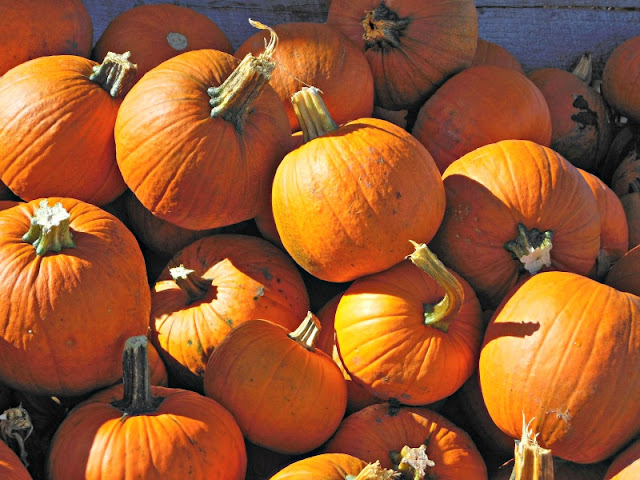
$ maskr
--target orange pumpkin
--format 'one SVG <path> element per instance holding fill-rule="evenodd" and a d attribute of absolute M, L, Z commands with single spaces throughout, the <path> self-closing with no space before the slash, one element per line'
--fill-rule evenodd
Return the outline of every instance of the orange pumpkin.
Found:
<path fill-rule="evenodd" d="M 292 132 L 299 131 L 301 127 L 290 100 L 291 96 L 300 89 L 302 85 L 312 85 L 323 92 L 323 99 L 334 120 L 340 124 L 359 118 L 371 116 L 373 105 L 373 77 L 366 58 L 360 50 L 337 30 L 326 24 L 307 22 L 281 23 L 273 28 L 279 38 L 278 47 L 272 58 L 280 65 L 273 73 L 270 84 L 278 94 L 285 105 Z M 265 50 L 266 32 L 260 31 L 248 38 L 240 45 L 235 53 L 235 57 L 242 58 L 248 53 L 257 55 Z M 353 85 L 357 85 L 357 95 L 354 95 Z"/>
<path fill-rule="evenodd" d="M 440 0 L 428 2 L 417 0 L 408 1 L 392 0 L 335 0 L 330 5 L 326 22 L 341 31 L 364 52 L 373 73 L 375 93 L 374 104 L 387 109 L 399 110 L 418 106 L 443 83 L 445 79 L 469 66 L 473 59 L 477 44 L 478 30 L 478 17 L 473 0 Z"/>
<path fill-rule="evenodd" d="M 614 454 L 636 435 L 640 427 L 640 415 L 635 400 L 640 394 L 640 325 L 637 321 L 640 310 L 640 298 L 614 289 L 581 275 L 568 272 L 543 272 L 531 277 L 507 297 L 495 313 L 486 331 L 479 363 L 479 378 L 483 397 L 491 418 L 501 430 L 515 438 L 520 436 L 523 418 L 531 419 L 531 428 L 537 433 L 540 446 L 551 450 L 554 456 L 578 463 L 596 463 Z"/>
<path fill-rule="evenodd" d="M 214 49 L 229 53 L 234 52 L 231 44 L 225 34 L 215 22 L 205 15 L 191 8 L 167 3 L 147 5 L 137 5 L 124 11 L 111 20 L 104 30 L 93 48 L 92 58 L 99 62 L 109 51 L 118 52 L 130 51 L 138 66 L 135 82 L 151 69 L 166 60 L 181 53 L 201 49 Z"/>
<path fill-rule="evenodd" d="M 617 453 L 604 475 L 604 480 L 636 480 L 640 475 L 640 441 L 635 441 L 622 451 Z"/>
<path fill-rule="evenodd" d="M 0 0 L 0 7 L 0 43 L 3 47 L 3 53 L 0 59 L 0 77 L 12 68 L 34 58 L 53 55 L 76 55 L 86 57 L 90 56 L 93 39 L 93 26 L 91 17 L 82 0 L 56 0 L 54 5 L 48 0 L 26 0 L 18 2 L 11 0 Z"/>
<path fill-rule="evenodd" d="M 480 38 L 478 38 L 476 52 L 471 65 L 490 64 L 512 69 L 524 74 L 522 66 L 518 59 L 504 47 L 496 43 Z"/>
<path fill-rule="evenodd" d="M 479 148 L 451 164 L 443 174 L 443 178 L 447 197 L 447 208 L 443 222 L 431 246 L 443 263 L 449 266 L 469 282 L 485 307 L 495 307 L 523 273 L 535 273 L 545 266 L 587 275 L 593 267 L 600 248 L 600 219 L 596 200 L 588 185 L 576 168 L 551 149 L 526 140 L 506 140 Z"/>
<path fill-rule="evenodd" d="M 0 78 L 0 129 L 4 132 L 0 139 L 0 170 L 3 182 L 19 197 L 28 201 L 47 196 L 71 197 L 98 205 L 107 204 L 124 192 L 126 186 L 118 169 L 116 161 L 113 129 L 121 102 L 130 85 L 135 68 L 126 55 L 112 55 L 106 57 L 99 69 L 97 63 L 82 57 L 70 55 L 60 55 L 36 58 L 15 67 Z"/>
<path fill-rule="evenodd" d="M 280 470 L 275 475 L 271 476 L 269 480 L 297 480 L 303 478 L 311 479 L 336 480 L 343 480 L 349 476 L 356 477 L 364 468 L 368 463 L 348 454 L 336 453 L 324 453 L 307 457 L 294 462 Z"/>
<path fill-rule="evenodd" d="M 627 116 L 635 122 L 640 122 L 640 98 L 637 94 L 639 86 L 640 68 L 640 36 L 636 36 L 626 40 L 616 47 L 606 60 L 602 75 L 602 91 L 605 98 L 614 111 L 622 115 Z"/>
<path fill-rule="evenodd" d="M 311 275 L 330 282 L 346 282 L 362 276 L 384 270 L 401 261 L 411 250 L 410 240 L 429 242 L 438 228 L 444 214 L 445 200 L 441 177 L 428 151 L 406 131 L 387 121 L 363 117 L 338 127 L 324 108 L 317 89 L 305 88 L 295 95 L 293 101 L 307 125 L 303 128 L 307 141 L 300 147 L 288 153 L 277 168 L 272 187 L 272 209 L 280 240 L 293 259 Z"/>
<path fill-rule="evenodd" d="M 623 255 L 613 266 L 608 272 L 606 276 L 605 283 L 610 286 L 618 290 L 631 293 L 640 296 L 640 246 L 635 246 Z"/>
<path fill-rule="evenodd" d="M 7 444 L 0 440 L 0 477 L 6 480 L 32 480 L 32 477 L 27 469 L 13 450 L 11 450 Z"/>
<path fill-rule="evenodd" d="M 123 353 L 124 384 L 99 392 L 74 408 L 65 419 L 54 436 L 47 464 L 50 480 L 76 479 L 95 480 L 107 478 L 179 478 L 188 474 L 195 478 L 213 478 L 223 480 L 244 480 L 247 461 L 243 437 L 232 415 L 217 402 L 191 391 L 150 386 L 146 347 L 146 336 L 128 338 Z"/>
<path fill-rule="evenodd" d="M 268 82 L 275 64 L 269 58 L 276 46 L 277 40 L 274 35 L 268 49 L 258 57 L 248 56 L 241 62 L 231 55 L 212 49 L 195 50 L 177 55 L 154 68 L 135 84 L 123 102 L 115 124 L 117 162 L 125 181 L 134 194 L 149 211 L 160 218 L 184 228 L 202 230 L 229 225 L 253 218 L 262 208 L 268 196 L 276 166 L 288 149 L 290 127 L 283 104 Z"/>
<path fill-rule="evenodd" d="M 147 333 L 149 319 L 150 297 L 144 261 L 136 240 L 128 229 L 112 215 L 97 207 L 75 199 L 51 198 L 24 203 L 0 212 L 0 270 L 4 272 L 0 280 L 3 298 L 0 307 L 0 378 L 14 388 L 41 394 L 64 396 L 80 395 L 115 383 L 121 375 L 121 346 L 127 336 Z"/>
<path fill-rule="evenodd" d="M 233 414 L 246 438 L 253 443 L 281 453 L 292 454 L 306 453 L 321 446 L 336 430 L 345 413 L 347 396 L 345 381 L 338 367 L 328 355 L 315 347 L 319 321 L 310 313 L 294 332 L 290 332 L 281 326 L 267 320 L 250 320 L 235 327 L 212 353 L 207 364 L 204 376 L 204 390 L 206 395 L 218 401 Z"/>
<path fill-rule="evenodd" d="M 174 383 L 181 387 L 202 391 L 202 380 L 209 356 L 231 330 L 244 322 L 257 318 L 273 321 L 293 331 L 309 308 L 307 290 L 294 264 L 281 250 L 260 238 L 242 235 L 221 234 L 206 237 L 196 241 L 175 255 L 161 274 L 151 293 L 151 338 L 166 364 Z"/>
<path fill-rule="evenodd" d="M 551 140 L 552 126 L 549 108 L 541 91 L 524 75 L 512 69 L 506 69 L 493 65 L 485 64 L 470 67 L 447 80 L 420 108 L 411 133 L 430 151 L 441 173 L 454 161 L 475 149 L 501 140 L 514 139 L 530 140 L 547 147 Z"/>

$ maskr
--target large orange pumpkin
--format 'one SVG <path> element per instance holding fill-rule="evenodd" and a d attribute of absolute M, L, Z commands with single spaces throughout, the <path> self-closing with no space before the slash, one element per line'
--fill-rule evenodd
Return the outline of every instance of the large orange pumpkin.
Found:
<path fill-rule="evenodd" d="M 551 149 L 526 140 L 505 140 L 477 149 L 451 164 L 443 174 L 447 200 L 446 215 L 431 247 L 441 260 L 469 282 L 484 305 L 495 306 L 516 282 L 522 272 L 535 273 L 545 266 L 587 274 L 594 267 L 600 244 L 600 219 L 596 200 L 588 185 L 576 168 Z"/>
<path fill-rule="evenodd" d="M 609 105 L 619 114 L 627 116 L 635 122 L 640 122 L 640 97 L 638 93 L 640 73 L 640 36 L 636 36 L 626 40 L 616 47 L 607 59 L 602 74 L 602 92 Z"/>
<path fill-rule="evenodd" d="M 134 237 L 120 221 L 100 208 L 78 200 L 65 198 L 50 198 L 25 203 L 0 212 L 0 271 L 4 272 L 0 279 L 0 289 L 4 298 L 0 304 L 0 379 L 15 388 L 41 394 L 64 396 L 80 395 L 115 383 L 121 375 L 121 345 L 128 336 L 147 333 L 150 308 L 150 295 L 143 256 Z"/>
<path fill-rule="evenodd" d="M 500 429 L 515 438 L 520 436 L 524 417 L 531 420 L 531 428 L 537 433 L 540 446 L 551 450 L 555 456 L 579 463 L 593 463 L 601 461 L 615 453 L 636 435 L 640 428 L 640 413 L 635 400 L 640 394 L 640 324 L 637 320 L 640 313 L 640 298 L 617 290 L 575 273 L 554 271 L 540 273 L 530 278 L 507 297 L 495 313 L 487 329 L 479 363 L 479 378 L 483 397 L 490 415 Z"/>
<path fill-rule="evenodd" d="M 449 79 L 421 106 L 411 132 L 429 151 L 442 173 L 454 161 L 475 149 L 501 140 L 514 139 L 530 140 L 547 147 L 551 140 L 552 126 L 549 108 L 541 91 L 526 77 L 517 71 L 488 64 L 471 66 Z"/>
<path fill-rule="evenodd" d="M 53 55 L 76 55 L 86 57 L 90 56 L 93 39 L 93 26 L 91 17 L 82 0 L 56 0 L 55 4 L 48 0 L 25 0 L 17 2 L 13 0 L 1 0 L 0 5 L 0 44 L 4 50 L 0 60 L 0 77 L 15 66 L 37 57 Z"/>
<path fill-rule="evenodd" d="M 325 281 L 344 282 L 391 267 L 411 252 L 410 239 L 422 242 L 429 242 L 438 228 L 444 214 L 445 200 L 441 177 L 428 151 L 406 131 L 387 121 L 370 118 L 361 118 L 338 127 L 328 114 L 316 89 L 304 88 L 294 96 L 295 106 L 305 120 L 303 131 L 307 140 L 303 145 L 287 154 L 278 167 L 273 181 L 272 198 L 273 215 L 282 244 L 295 261 L 309 273 Z"/>
<path fill-rule="evenodd" d="M 273 36 L 269 48 L 258 57 L 248 56 L 241 62 L 230 54 L 210 49 L 196 50 L 180 54 L 158 65 L 137 82 L 123 101 L 115 125 L 117 161 L 126 183 L 143 205 L 156 216 L 184 228 L 200 230 L 229 225 L 253 218 L 262 208 L 268 196 L 276 166 L 288 149 L 290 128 L 283 103 L 268 83 L 275 64 L 269 59 L 278 40 Z"/>
<path fill-rule="evenodd" d="M 195 479 L 244 480 L 247 461 L 243 437 L 232 415 L 217 402 L 191 391 L 150 385 L 146 349 L 146 336 L 128 338 L 123 353 L 124 384 L 99 392 L 74 408 L 65 419 L 54 436 L 48 460 L 48 478 L 52 480 L 123 478 L 160 479 L 181 478 L 188 475 Z"/>
<path fill-rule="evenodd" d="M 117 113 L 135 72 L 135 66 L 123 55 L 111 55 L 105 58 L 99 70 L 97 63 L 82 57 L 70 55 L 60 55 L 36 58 L 15 67 L 0 78 L 0 129 L 4 132 L 0 139 L 0 173 L 3 181 L 15 194 L 27 201 L 48 196 L 72 197 L 98 205 L 109 203 L 125 191 L 126 186 L 117 167 L 113 131 Z"/>
<path fill-rule="evenodd" d="M 166 60 L 181 53 L 201 49 L 214 49 L 229 53 L 234 52 L 231 44 L 225 34 L 215 22 L 207 16 L 188 7 L 165 3 L 158 4 L 137 5 L 122 12 L 110 21 L 93 48 L 92 58 L 100 62 L 109 51 L 118 52 L 130 51 L 138 66 L 135 78 L 136 82 L 149 70 Z"/>
<path fill-rule="evenodd" d="M 397 110 L 418 106 L 450 76 L 471 65 L 477 45 L 478 29 L 478 18 L 474 3 L 470 0 L 438 0 L 426 2 L 419 0 L 335 0 L 330 5 L 326 22 L 341 31 L 364 52 L 373 73 L 375 92 L 375 104 L 386 109 Z"/>

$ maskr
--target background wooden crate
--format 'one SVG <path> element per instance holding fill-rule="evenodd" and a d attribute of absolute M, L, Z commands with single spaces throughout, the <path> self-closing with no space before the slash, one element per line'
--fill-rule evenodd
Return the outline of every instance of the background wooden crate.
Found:
<path fill-rule="evenodd" d="M 476 0 L 479 17 L 479 37 L 499 44 L 506 48 L 518 58 L 526 70 L 546 66 L 553 66 L 568 69 L 587 51 L 593 52 L 596 77 L 613 48 L 626 39 L 640 34 L 640 0 Z M 186 0 L 169 2 L 190 7 L 212 18 L 229 37 L 233 46 L 237 47 L 255 31 L 246 20 L 250 17 L 272 26 L 281 23 L 297 21 L 323 22 L 326 18 L 327 6 L 326 0 L 279 0 L 275 1 L 255 0 Z M 118 0 L 84 0 L 94 21 L 94 39 L 98 38 L 106 26 L 117 14 L 136 5 L 158 3 L 162 1 Z"/>

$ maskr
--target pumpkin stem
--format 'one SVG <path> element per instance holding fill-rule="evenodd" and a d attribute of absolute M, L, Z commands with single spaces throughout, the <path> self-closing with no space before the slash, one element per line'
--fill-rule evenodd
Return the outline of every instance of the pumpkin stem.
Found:
<path fill-rule="evenodd" d="M 59 252 L 64 248 L 75 248 L 75 246 L 69 226 L 70 222 L 70 215 L 59 202 L 53 206 L 49 206 L 47 200 L 43 199 L 32 216 L 29 231 L 21 238 L 24 242 L 32 244 L 35 247 L 37 255 L 43 256 L 50 251 Z"/>
<path fill-rule="evenodd" d="M 448 332 L 450 324 L 463 304 L 464 298 L 464 289 L 459 281 L 442 263 L 437 257 L 425 244 L 421 244 L 411 241 L 415 251 L 407 257 L 417 266 L 430 275 L 445 292 L 444 298 L 436 304 L 424 304 L 424 311 L 425 325 L 431 326 L 444 332 Z"/>
<path fill-rule="evenodd" d="M 400 18 L 397 13 L 389 8 L 383 0 L 375 9 L 367 12 L 361 22 L 364 31 L 363 36 L 365 43 L 365 50 L 372 49 L 377 49 L 398 48 L 401 43 L 401 39 L 405 34 L 407 28 L 410 23 L 410 19 L 406 18 Z"/>
<path fill-rule="evenodd" d="M 550 450 L 542 448 L 538 445 L 536 436 L 530 428 L 531 420 L 528 424 L 523 416 L 523 428 L 521 440 L 516 442 L 514 450 L 514 468 L 510 478 L 513 480 L 554 480 L 553 458 Z"/>
<path fill-rule="evenodd" d="M 400 477 L 400 473 L 381 467 L 380 462 L 376 461 L 375 463 L 371 463 L 365 466 L 360 472 L 357 476 L 353 475 L 347 475 L 344 480 L 392 480 L 396 479 Z"/>
<path fill-rule="evenodd" d="M 122 54 L 117 54 L 109 51 L 101 64 L 93 67 L 93 72 L 89 78 L 92 81 L 100 84 L 102 88 L 108 92 L 112 98 L 123 98 L 134 84 L 137 70 L 137 65 L 129 61 L 131 52 L 126 52 Z"/>
<path fill-rule="evenodd" d="M 123 352 L 123 399 L 112 402 L 113 406 L 123 411 L 125 416 L 131 416 L 154 412 L 163 399 L 152 395 L 150 375 L 150 369 L 148 359 L 148 342 L 147 337 L 143 335 L 130 337 L 126 340 Z"/>
<path fill-rule="evenodd" d="M 170 275 L 179 287 L 185 294 L 187 298 L 186 306 L 204 298 L 209 291 L 212 284 L 212 280 L 203 278 L 195 273 L 195 270 L 185 268 L 183 264 L 169 269 Z"/>
<path fill-rule="evenodd" d="M 27 453 L 24 444 L 27 439 L 32 433 L 34 428 L 28 413 L 20 404 L 18 407 L 7 409 L 0 416 L 0 435 L 3 441 L 9 445 L 12 439 L 17 444 L 18 454 L 21 461 L 28 468 Z"/>
<path fill-rule="evenodd" d="M 211 118 L 221 118 L 233 124 L 238 131 L 242 131 L 245 119 L 253 104 L 268 84 L 276 64 L 271 58 L 278 44 L 278 38 L 276 32 L 271 28 L 253 20 L 248 19 L 252 26 L 261 29 L 268 29 L 270 33 L 270 40 L 265 43 L 265 51 L 256 57 L 248 53 L 236 68 L 219 87 L 210 87 L 207 91 L 211 98 L 209 102 L 212 107 Z"/>
<path fill-rule="evenodd" d="M 583 54 L 579 61 L 572 71 L 572 73 L 588 85 L 590 85 L 592 80 L 593 69 L 593 65 L 592 54 L 589 52 Z"/>
<path fill-rule="evenodd" d="M 300 124 L 303 135 L 304 143 L 309 141 L 338 129 L 338 126 L 331 117 L 324 102 L 320 96 L 321 92 L 318 88 L 312 86 L 310 87 L 304 87 L 299 91 L 292 95 L 291 100 L 296 116 Z"/>
<path fill-rule="evenodd" d="M 289 338 L 293 339 L 309 351 L 314 351 L 321 326 L 317 317 L 310 312 L 308 312 L 305 318 L 295 331 L 288 334 Z"/>
<path fill-rule="evenodd" d="M 535 228 L 529 230 L 520 222 L 517 227 L 518 235 L 515 239 L 505 243 L 504 248 L 513 254 L 515 260 L 519 260 L 530 274 L 533 275 L 539 272 L 541 268 L 551 265 L 551 259 L 550 255 L 552 247 L 552 242 L 553 232 L 550 230 L 543 232 Z"/>
<path fill-rule="evenodd" d="M 412 448 L 405 445 L 400 452 L 391 452 L 391 459 L 395 466 L 396 471 L 400 473 L 404 479 L 411 480 L 424 480 L 428 474 L 427 470 L 435 466 L 435 462 L 429 459 L 426 452 L 427 445 L 423 444 L 416 448 Z"/>

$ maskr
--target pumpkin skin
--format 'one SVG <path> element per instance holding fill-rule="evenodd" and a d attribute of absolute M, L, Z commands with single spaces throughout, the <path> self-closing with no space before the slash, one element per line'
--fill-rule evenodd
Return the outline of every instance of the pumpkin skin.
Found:
<path fill-rule="evenodd" d="M 445 200 L 441 177 L 428 151 L 406 131 L 387 121 L 370 118 L 362 118 L 347 123 L 334 131 L 313 139 L 286 155 L 278 167 L 273 181 L 272 198 L 273 215 L 282 244 L 295 261 L 310 274 L 326 281 L 339 283 L 384 270 L 399 262 L 412 251 L 409 239 L 421 242 L 429 242 L 438 228 L 444 214 Z M 321 236 L 309 232 L 323 232 Z"/>
<path fill-rule="evenodd" d="M 151 339 L 166 363 L 173 381 L 180 386 L 201 391 L 203 378 L 208 360 L 214 350 L 231 330 L 244 322 L 257 318 L 273 321 L 292 331 L 297 327 L 309 308 L 308 293 L 301 277 L 293 262 L 280 250 L 263 239 L 244 235 L 220 234 L 203 238 L 194 242 L 173 257 L 171 264 L 181 265 L 194 270 L 197 275 L 212 282 L 211 286 L 201 299 L 189 303 L 185 293 L 171 277 L 168 265 L 161 273 L 151 292 Z"/>
<path fill-rule="evenodd" d="M 119 111 L 115 126 L 117 162 L 126 183 L 143 205 L 156 216 L 184 228 L 201 230 L 229 225 L 253 218 L 261 209 L 268 195 L 276 165 L 288 150 L 290 127 L 282 101 L 268 84 L 252 106 L 240 129 L 222 118 L 212 118 L 207 88 L 219 86 L 241 62 L 234 57 L 218 50 L 205 49 L 182 53 L 153 68 L 128 93 Z"/>
<path fill-rule="evenodd" d="M 620 198 L 627 220 L 629 231 L 629 248 L 633 248 L 640 245 L 640 193 L 634 192 L 621 196 Z"/>
<path fill-rule="evenodd" d="M 623 255 L 613 266 L 608 272 L 606 276 L 605 283 L 617 290 L 634 294 L 640 296 L 640 246 L 635 246 Z"/>
<path fill-rule="evenodd" d="M 635 480 L 640 474 L 640 441 L 636 441 L 630 445 L 616 455 L 606 472 L 603 480 Z"/>
<path fill-rule="evenodd" d="M 116 217 L 93 205 L 74 199 L 48 198 L 49 206 L 59 202 L 70 215 L 70 227 L 76 247 L 39 256 L 31 244 L 23 241 L 22 236 L 29 230 L 30 219 L 41 200 L 30 201 L 0 212 L 0 269 L 5 273 L 0 280 L 4 301 L 0 303 L 0 334 L 3 339 L 0 349 L 0 378 L 14 388 L 37 394 L 64 396 L 80 395 L 115 383 L 122 376 L 121 351 L 125 337 L 147 333 L 150 308 L 150 295 L 142 253 L 133 235 Z"/>
<path fill-rule="evenodd" d="M 348 454 L 336 453 L 321 453 L 297 461 L 285 467 L 270 478 L 270 480 L 296 480 L 303 478 L 310 480 L 344 480 L 347 475 L 357 476 L 368 463 Z"/>
<path fill-rule="evenodd" d="M 327 444 L 324 451 L 328 453 L 345 453 L 369 462 L 379 460 L 382 467 L 393 468 L 390 452 L 399 452 L 406 445 L 413 448 L 425 444 L 428 458 L 435 462 L 435 466 L 428 470 L 427 474 L 442 480 L 466 479 L 473 480 L 487 480 L 487 472 L 485 463 L 473 442 L 466 433 L 441 415 L 425 407 L 394 407 L 385 402 L 367 407 L 346 417 L 335 434 Z"/>
<path fill-rule="evenodd" d="M 524 74 L 522 66 L 518 59 L 506 49 L 502 46 L 496 43 L 485 40 L 481 38 L 478 38 L 476 52 L 471 65 L 486 64 L 490 64 L 512 69 Z"/>
<path fill-rule="evenodd" d="M 405 405 L 424 405 L 438 401 L 454 393 L 469 378 L 476 367 L 484 329 L 479 302 L 469 284 L 450 270 L 462 287 L 465 296 L 459 310 L 450 314 L 450 323 L 447 332 L 425 323 L 426 305 L 433 306 L 444 297 L 445 291 L 429 274 L 406 260 L 384 271 L 355 280 L 340 299 L 335 316 L 336 343 L 344 367 L 354 381 L 376 396 L 386 400 L 392 398 Z"/>
<path fill-rule="evenodd" d="M 76 55 L 86 57 L 90 56 L 93 39 L 93 26 L 91 17 L 82 0 L 59 0 L 53 5 L 47 0 L 28 0 L 17 2 L 10 0 L 1 0 L 0 9 L 3 13 L 0 23 L 0 43 L 3 47 L 3 54 L 0 60 L 0 77 L 10 69 L 33 58 L 52 55 Z"/>
<path fill-rule="evenodd" d="M 568 272 L 543 272 L 531 277 L 507 297 L 494 315 L 486 331 L 479 364 L 480 385 L 487 409 L 497 426 L 516 439 L 522 427 L 522 418 L 532 419 L 531 428 L 537 433 L 540 446 L 551 450 L 554 456 L 578 463 L 594 463 L 602 461 L 623 447 L 640 429 L 640 414 L 634 400 L 640 393 L 639 373 L 640 359 L 640 326 L 636 320 L 640 312 L 640 298 L 614 289 L 583 276 Z M 592 442 L 589 438 L 598 438 L 599 442 Z M 613 408 L 615 416 L 608 414 Z"/>
<path fill-rule="evenodd" d="M 32 477 L 26 467 L 22 463 L 19 458 L 9 446 L 1 440 L 0 442 L 0 477 L 7 480 L 32 480 Z"/>
<path fill-rule="evenodd" d="M 94 46 L 91 58 L 100 62 L 109 51 L 116 52 L 130 51 L 132 60 L 138 65 L 135 81 L 137 82 L 147 71 L 174 56 L 187 51 L 202 49 L 214 49 L 228 53 L 233 53 L 233 47 L 224 33 L 215 22 L 206 16 L 190 8 L 166 3 L 148 5 L 138 5 L 124 11 L 111 20 Z"/>
<path fill-rule="evenodd" d="M 602 74 L 602 90 L 604 97 L 615 112 L 628 117 L 635 122 L 640 122 L 640 100 L 638 79 L 640 75 L 640 35 L 628 39 L 616 47 L 607 59 Z"/>
<path fill-rule="evenodd" d="M 280 66 L 274 71 L 270 83 L 283 102 L 291 125 L 292 133 L 301 129 L 290 99 L 300 88 L 300 80 L 323 91 L 323 99 L 332 117 L 339 125 L 354 119 L 371 116 L 373 108 L 373 77 L 367 61 L 362 52 L 336 29 L 329 25 L 309 22 L 293 22 L 280 24 L 273 27 L 279 38 L 278 47 L 273 56 Z M 263 30 L 256 33 L 248 38 L 240 45 L 235 53 L 235 57 L 242 58 L 248 53 L 256 55 L 264 50 L 268 33 Z M 354 96 L 354 85 L 357 85 L 358 94 Z"/>
<path fill-rule="evenodd" d="M 112 478 L 140 478 L 157 480 L 184 477 L 187 473 L 195 480 L 213 479 L 244 480 L 247 459 L 242 435 L 232 415 L 215 401 L 191 391 L 152 386 L 152 394 L 163 399 L 156 412 L 128 416 L 110 403 L 123 398 L 123 388 L 119 385 L 96 394 L 73 409 L 63 422 L 54 436 L 48 462 L 48 475 L 51 480 L 94 480 Z"/>
<path fill-rule="evenodd" d="M 16 195 L 27 201 L 48 196 L 72 197 L 100 206 L 109 203 L 125 191 L 126 187 L 116 163 L 113 127 L 122 98 L 113 98 L 99 83 L 89 80 L 97 63 L 82 57 L 70 55 L 57 55 L 33 59 L 13 68 L 0 79 L 0 127 L 4 132 L 0 140 L 0 169 L 2 180 Z"/>
<path fill-rule="evenodd" d="M 600 93 L 586 83 L 575 74 L 558 68 L 539 68 L 528 73 L 528 78 L 540 89 L 546 100 L 551 114 L 552 130 L 551 141 L 549 146 L 576 166 L 592 173 L 600 170 L 613 139 L 613 127 L 607 105 Z"/>
<path fill-rule="evenodd" d="M 10 208 L 19 204 L 23 202 L 11 200 L 0 200 L 0 210 L 4 210 Z"/>
<path fill-rule="evenodd" d="M 434 2 L 387 0 L 338 0 L 332 2 L 329 8 L 326 23 L 340 30 L 363 51 L 370 65 L 374 81 L 374 105 L 393 110 L 400 110 L 418 106 L 443 83 L 445 79 L 469 66 L 473 59 L 477 44 L 478 30 L 478 17 L 473 0 L 439 0 Z M 385 19 L 392 25 L 387 28 L 382 25 Z M 379 26 L 370 29 L 373 24 L 379 22 Z"/>
<path fill-rule="evenodd" d="M 251 442 L 277 452 L 288 454 L 306 453 L 321 446 L 335 432 L 345 413 L 347 396 L 345 380 L 339 369 L 330 357 L 319 349 L 311 350 L 289 336 L 285 328 L 272 322 L 264 320 L 250 320 L 235 327 L 212 353 L 207 364 L 204 376 L 204 390 L 206 395 L 219 402 L 232 413 L 246 438 Z"/>
<path fill-rule="evenodd" d="M 587 275 L 594 266 L 600 247 L 600 219 L 596 200 L 588 185 L 576 168 L 551 149 L 526 140 L 506 140 L 479 148 L 451 164 L 444 173 L 443 177 L 447 198 L 447 210 L 439 231 L 430 246 L 443 263 L 458 273 L 470 283 L 484 307 L 495 307 L 518 280 L 523 263 L 515 259 L 504 245 L 517 236 L 517 224 L 522 223 L 527 229 L 553 230 L 552 246 L 550 253 L 551 267 Z"/>
<path fill-rule="evenodd" d="M 550 144 L 552 132 L 551 115 L 543 94 L 528 78 L 514 70 L 486 64 L 470 67 L 449 79 L 421 106 L 411 133 L 430 151 L 441 173 L 454 161 L 477 148 L 503 140 L 512 139 L 530 140 L 545 146 Z"/>

